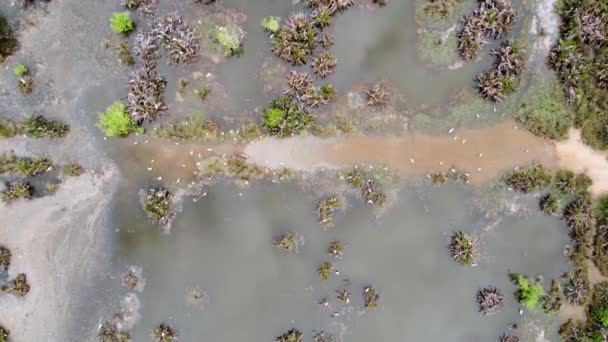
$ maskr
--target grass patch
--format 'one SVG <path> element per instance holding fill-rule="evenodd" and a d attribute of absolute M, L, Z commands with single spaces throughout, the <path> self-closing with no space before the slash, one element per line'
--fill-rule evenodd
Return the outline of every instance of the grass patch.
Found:
<path fill-rule="evenodd" d="M 540 81 L 536 90 L 530 92 L 530 94 L 523 102 L 517 110 L 515 114 L 516 120 L 524 125 L 531 132 L 536 135 L 551 139 L 564 139 L 567 135 L 568 129 L 574 124 L 575 114 L 568 105 L 562 90 L 558 88 L 557 84 L 552 84 L 547 81 Z"/>
<path fill-rule="evenodd" d="M 123 34 L 130 32 L 134 29 L 134 23 L 130 18 L 130 14 L 127 10 L 123 12 L 115 12 L 110 19 L 110 26 L 112 30 L 116 33 Z"/>
<path fill-rule="evenodd" d="M 21 131 L 27 136 L 33 138 L 42 138 L 46 137 L 51 138 L 60 138 L 64 137 L 68 134 L 69 130 L 69 126 L 61 121 L 54 120 L 50 120 L 40 115 L 36 115 L 28 118 L 21 121 Z"/>

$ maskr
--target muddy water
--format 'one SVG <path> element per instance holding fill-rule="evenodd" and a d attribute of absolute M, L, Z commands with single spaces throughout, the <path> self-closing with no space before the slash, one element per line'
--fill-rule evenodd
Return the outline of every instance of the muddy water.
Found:
<path fill-rule="evenodd" d="M 113 274 L 115 292 L 106 298 L 109 314 L 127 291 L 116 286 L 127 265 L 142 266 L 146 285 L 142 293 L 136 293 L 142 303 L 141 318 L 132 331 L 136 342 L 147 340 L 155 324 L 165 321 L 177 327 L 182 341 L 209 339 L 216 341 L 270 341 L 290 327 L 298 327 L 309 341 L 313 330 L 325 330 L 344 341 L 394 340 L 421 341 L 492 341 L 512 323 L 521 321 L 507 276 L 509 271 L 544 275 L 546 279 L 558 276 L 567 266 L 562 251 L 565 227 L 558 219 L 536 214 L 523 218 L 507 218 L 490 230 L 481 213 L 471 209 L 467 202 L 474 196 L 469 187 L 454 185 L 431 189 L 411 188 L 401 193 L 399 204 L 378 221 L 373 221 L 371 210 L 354 200 L 345 212 L 337 216 L 336 227 L 324 232 L 315 222 L 312 204 L 314 198 L 288 185 L 259 185 L 246 190 L 219 185 L 209 189 L 209 195 L 197 203 L 187 202 L 174 224 L 171 235 L 160 237 L 158 228 L 146 223 L 140 209 L 128 200 L 117 202 L 116 214 L 122 223 L 118 226 L 120 239 Z M 482 257 L 477 267 L 463 268 L 449 258 L 446 248 L 450 231 L 460 228 L 477 235 L 482 243 Z M 489 285 L 498 286 L 505 294 L 505 309 L 495 317 L 480 317 L 474 302 L 476 289 Z M 301 232 L 305 242 L 297 254 L 282 253 L 271 246 L 272 238 L 285 231 Z M 380 291 L 380 309 L 367 313 L 362 307 L 361 289 L 371 283 Z M 348 245 L 343 259 L 334 262 L 326 253 L 327 244 L 336 237 Z M 331 260 L 340 272 L 324 282 L 318 279 L 316 268 L 324 259 Z M 346 306 L 335 299 L 335 290 L 341 287 L 344 279 L 351 280 L 352 301 Z M 194 304 L 186 298 L 188 290 L 195 287 L 205 290 L 209 301 Z M 322 297 L 330 299 L 327 307 L 317 304 Z M 554 336 L 555 331 L 550 329 L 545 336 Z"/>
<path fill-rule="evenodd" d="M 398 171 L 402 176 L 407 177 L 430 173 L 434 171 L 444 171 L 452 167 L 471 173 L 471 183 L 480 184 L 496 177 L 508 169 L 535 161 L 540 162 L 549 167 L 557 166 L 557 157 L 553 143 L 539 138 L 520 128 L 513 121 L 506 121 L 497 125 L 481 129 L 456 129 L 439 137 L 414 132 L 400 137 L 382 138 L 361 136 L 332 140 L 321 140 L 313 138 L 295 138 L 291 140 L 278 142 L 271 139 L 251 144 L 244 150 L 252 161 L 272 167 L 282 166 L 309 169 L 324 167 L 334 167 L 363 162 L 371 162 L 384 164 Z"/>

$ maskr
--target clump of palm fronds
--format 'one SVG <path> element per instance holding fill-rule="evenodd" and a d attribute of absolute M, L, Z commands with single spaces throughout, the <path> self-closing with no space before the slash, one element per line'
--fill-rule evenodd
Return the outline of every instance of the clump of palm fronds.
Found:
<path fill-rule="evenodd" d="M 371 286 L 365 286 L 363 290 L 364 306 L 368 309 L 373 309 L 377 308 L 378 305 L 379 295 L 375 289 Z"/>
<path fill-rule="evenodd" d="M 163 323 L 162 323 L 154 329 L 154 338 L 155 342 L 173 342 L 178 340 L 177 337 L 177 333 L 170 325 Z"/>
<path fill-rule="evenodd" d="M 7 247 L 0 245 L 0 273 L 7 271 L 10 266 L 12 258 L 12 254 L 10 250 Z"/>
<path fill-rule="evenodd" d="M 301 13 L 297 13 L 289 16 L 278 32 L 272 37 L 273 51 L 282 59 L 295 65 L 302 64 L 306 64 L 310 55 L 314 52 L 317 38 L 317 32 L 313 25 L 311 20 L 305 15 Z"/>
<path fill-rule="evenodd" d="M 582 272 L 580 269 L 574 272 L 570 272 L 567 276 L 567 280 L 564 284 L 563 288 L 563 292 L 566 300 L 571 304 L 578 305 L 582 305 L 586 302 L 589 297 L 590 291 L 590 287 L 586 272 Z"/>
<path fill-rule="evenodd" d="M 313 60 L 311 65 L 314 73 L 319 77 L 324 78 L 330 75 L 334 72 L 337 62 L 336 58 L 328 51 L 319 52 L 315 53 Z"/>
<path fill-rule="evenodd" d="M 469 265 L 473 264 L 477 255 L 477 244 L 475 240 L 472 236 L 461 231 L 458 231 L 453 233 L 450 239 L 449 249 L 451 257 L 459 263 L 465 265 Z"/>
<path fill-rule="evenodd" d="M 314 332 L 313 338 L 313 342 L 334 342 L 334 339 L 332 335 L 322 331 L 320 332 Z"/>
<path fill-rule="evenodd" d="M 16 200 L 20 198 L 29 199 L 32 197 L 34 189 L 28 182 L 20 181 L 22 182 L 11 183 L 13 184 L 7 183 L 6 185 L 6 189 L 0 193 L 0 198 L 4 203 L 9 204 Z"/>
<path fill-rule="evenodd" d="M 26 295 L 30 290 L 30 286 L 28 282 L 27 283 L 27 278 L 25 274 L 21 273 L 13 279 L 4 284 L 0 288 L 0 290 L 4 291 L 4 292 L 12 294 L 18 297 L 22 297 Z"/>
<path fill-rule="evenodd" d="M 332 15 L 335 13 L 346 9 L 354 4 L 354 0 L 304 0 L 305 4 L 306 4 L 314 10 L 318 10 L 320 8 L 324 8 Z"/>
<path fill-rule="evenodd" d="M 0 341 L 8 341 L 8 339 L 10 335 L 10 331 L 4 327 L 0 325 Z"/>
<path fill-rule="evenodd" d="M 504 334 L 499 338 L 499 342 L 519 342 L 520 338 L 514 335 L 508 335 Z"/>
<path fill-rule="evenodd" d="M 121 324 L 122 326 L 123 316 L 117 313 L 111 321 L 106 321 L 100 325 L 97 335 L 97 340 L 100 342 L 130 342 L 131 338 L 129 332 L 122 329 Z"/>
<path fill-rule="evenodd" d="M 333 268 L 332 264 L 326 261 L 323 261 L 317 270 L 318 274 L 322 281 L 323 280 L 327 280 L 329 277 Z"/>
<path fill-rule="evenodd" d="M 128 9 L 137 9 L 141 4 L 141 0 L 121 0 L 121 5 Z"/>
<path fill-rule="evenodd" d="M 192 63 L 198 58 L 199 48 L 199 38 L 196 32 L 192 26 L 186 24 L 185 22 L 177 13 L 173 12 L 163 17 L 154 27 L 155 34 L 160 41 L 163 47 L 168 51 L 171 63 L 179 64 Z"/>
<path fill-rule="evenodd" d="M 368 106 L 376 108 L 382 110 L 389 103 L 390 99 L 390 95 L 388 91 L 384 85 L 380 82 L 375 82 L 377 83 L 372 84 L 370 88 L 365 92 L 367 103 Z"/>
<path fill-rule="evenodd" d="M 166 82 L 164 77 L 158 74 L 155 63 L 145 61 L 140 67 L 131 73 L 128 87 L 127 106 L 134 121 L 139 123 L 145 120 L 152 121 L 168 109 L 164 101 L 163 93 L 166 86 Z"/>
<path fill-rule="evenodd" d="M 517 16 L 513 8 L 510 0 L 481 0 L 478 8 L 474 10 L 473 14 L 465 18 L 463 25 L 458 35 L 458 51 L 460 55 L 465 61 L 469 61 L 477 57 L 478 52 L 485 42 L 486 38 L 491 38 L 495 39 L 500 37 L 511 31 Z"/>
<path fill-rule="evenodd" d="M 520 76 L 524 68 L 524 57 L 525 53 L 521 42 L 506 41 L 500 48 L 490 51 L 495 58 L 495 62 L 492 70 L 485 72 L 476 77 L 477 86 L 483 97 L 495 102 L 500 102 L 508 95 L 514 92 Z"/>
<path fill-rule="evenodd" d="M 284 334 L 280 336 L 277 337 L 275 341 L 278 342 L 301 342 L 302 340 L 302 334 L 299 330 L 294 328 L 288 331 Z"/>
<path fill-rule="evenodd" d="M 143 208 L 150 219 L 161 224 L 165 224 L 170 221 L 174 214 L 172 202 L 173 194 L 168 190 L 162 187 L 150 188 L 148 194 L 144 199 Z"/>
<path fill-rule="evenodd" d="M 317 203 L 317 211 L 318 221 L 324 228 L 333 226 L 333 216 L 334 212 L 342 207 L 342 201 L 338 197 L 334 196 L 330 196 L 321 200 Z"/>
<path fill-rule="evenodd" d="M 346 246 L 343 241 L 337 240 L 333 240 L 330 244 L 328 248 L 328 253 L 333 256 L 336 257 L 341 257 L 343 254 Z"/>
<path fill-rule="evenodd" d="M 313 87 L 313 83 L 312 79 L 308 73 L 304 72 L 300 72 L 293 70 L 286 74 L 286 86 L 284 90 L 284 94 L 291 96 L 299 100 L 302 100 L 303 96 Z"/>
<path fill-rule="evenodd" d="M 294 234 L 290 232 L 288 232 L 283 234 L 276 238 L 273 242 L 273 246 L 288 251 L 294 251 L 296 248 L 296 243 Z"/>
<path fill-rule="evenodd" d="M 138 276 L 136 275 L 134 271 L 130 269 L 130 270 L 121 276 L 123 286 L 127 287 L 129 289 L 133 289 L 137 287 L 139 280 Z"/>
<path fill-rule="evenodd" d="M 477 300 L 479 307 L 479 312 L 483 315 L 489 315 L 494 314 L 501 310 L 503 306 L 503 302 L 504 298 L 502 292 L 498 289 L 494 287 L 488 287 L 480 290 L 477 295 Z"/>

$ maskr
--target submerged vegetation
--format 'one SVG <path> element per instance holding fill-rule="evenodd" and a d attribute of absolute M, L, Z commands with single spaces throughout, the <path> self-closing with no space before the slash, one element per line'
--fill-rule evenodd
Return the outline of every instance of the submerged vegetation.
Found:
<path fill-rule="evenodd" d="M 11 264 L 12 258 L 12 254 L 10 250 L 7 247 L 0 245 L 0 273 L 7 271 Z"/>
<path fill-rule="evenodd" d="M 30 292 L 30 286 L 28 282 L 27 283 L 27 278 L 25 274 L 19 273 L 15 278 L 0 286 L 0 290 L 7 293 L 14 295 L 18 297 L 23 297 Z"/>
<path fill-rule="evenodd" d="M 6 58 L 13 54 L 16 50 L 18 45 L 14 33 L 7 20 L 1 13 L 0 15 L 0 64 L 4 62 Z"/>
<path fill-rule="evenodd" d="M 478 253 L 477 248 L 477 243 L 472 236 L 461 231 L 458 231 L 451 234 L 449 248 L 450 254 L 454 260 L 463 265 L 469 266 L 474 263 Z"/>
<path fill-rule="evenodd" d="M 131 338 L 129 332 L 122 329 L 121 327 L 123 319 L 122 315 L 116 314 L 111 321 L 106 321 L 102 324 L 101 324 L 97 333 L 97 341 L 102 342 L 130 342 Z"/>

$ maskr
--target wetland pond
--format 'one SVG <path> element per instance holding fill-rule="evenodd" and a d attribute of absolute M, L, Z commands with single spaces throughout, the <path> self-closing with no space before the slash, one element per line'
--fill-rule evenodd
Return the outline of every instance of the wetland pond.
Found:
<path fill-rule="evenodd" d="M 179 341 L 301 341 L 277 338 L 292 329 L 299 329 L 303 341 L 442 341 L 465 342 L 498 341 L 501 335 L 517 335 L 523 341 L 559 341 L 558 328 L 570 316 L 525 309 L 517 300 L 510 273 L 527 275 L 549 289 L 552 281 L 572 269 L 564 247 L 571 245 L 566 221 L 539 210 L 539 194 L 522 194 L 505 187 L 500 178 L 513 168 L 537 162 L 552 170 L 562 165 L 554 142 L 533 135 L 512 118 L 521 101 L 535 92 L 547 71 L 537 40 L 557 38 L 530 33 L 542 21 L 534 14 L 540 1 L 513 1 L 520 15 L 508 37 L 528 42 L 527 68 L 519 78 L 520 88 L 499 104 L 478 97 L 473 81 L 476 75 L 492 66 L 490 50 L 500 46 L 500 40 L 491 40 L 475 61 L 464 63 L 456 52 L 455 32 L 463 16 L 472 13 L 478 1 L 442 0 L 450 9 L 449 19 L 429 26 L 420 6 L 428 0 L 389 0 L 385 7 L 382 1 L 360 0 L 334 16 L 328 30 L 336 43 L 328 49 L 338 60 L 335 72 L 322 80 L 334 86 L 336 100 L 323 109 L 313 109 L 319 126 L 303 135 L 244 138 L 231 132 L 247 122 L 264 120 L 267 104 L 284 92 L 286 71 L 306 71 L 310 65 L 293 66 L 274 56 L 270 37 L 260 24 L 269 15 L 286 19 L 293 13 L 309 13 L 306 1 L 264 0 L 177 1 L 159 0 L 153 15 L 131 10 L 137 33 L 118 37 L 107 27 L 111 13 L 124 10 L 121 1 L 51 0 L 21 10 L 19 2 L 0 2 L 0 10 L 20 33 L 21 51 L 6 64 L 28 61 L 39 74 L 31 100 L 13 99 L 12 81 L 0 80 L 5 104 L 0 119 L 19 120 L 38 111 L 73 125 L 65 143 L 50 139 L 46 145 L 21 136 L 7 139 L 0 152 L 47 154 L 62 161 L 79 159 L 92 177 L 113 176 L 100 204 L 103 220 L 94 220 L 97 210 L 65 224 L 66 230 L 78 230 L 81 222 L 94 222 L 97 254 L 73 254 L 61 260 L 48 251 L 49 259 L 79 266 L 74 257 L 91 258 L 89 277 L 75 267 L 73 275 L 59 273 L 51 277 L 59 286 L 72 277 L 70 298 L 58 297 L 67 313 L 47 335 L 47 341 L 127 341 L 99 338 L 99 328 L 120 313 L 120 328 L 129 331 L 131 341 L 152 341 L 155 329 L 163 322 L 177 331 Z M 198 30 L 213 30 L 220 24 L 235 25 L 243 32 L 240 56 L 227 56 L 208 38 L 201 39 L 201 58 L 187 65 L 170 64 L 163 51 L 156 66 L 167 82 L 163 92 L 168 110 L 156 123 L 140 122 L 146 130 L 121 138 L 104 137 L 95 124 L 99 112 L 115 101 L 126 99 L 127 74 L 139 67 L 141 60 L 129 68 L 118 63 L 111 46 L 121 41 L 135 45 L 139 34 L 172 10 Z M 163 129 L 180 120 L 198 118 L 232 129 L 210 139 L 209 134 L 193 139 L 162 136 Z M 163 186 L 175 193 L 172 217 L 166 225 L 151 221 L 144 209 L 148 189 Z M 451 235 L 459 230 L 474 238 L 477 254 L 472 265 L 461 265 L 450 255 Z M 480 314 L 478 291 L 491 286 L 501 290 L 500 311 L 490 316 Z M 343 206 L 333 213 L 333 226 L 322 227 L 318 200 L 335 194 Z M 376 82 L 387 88 L 392 99 L 372 108 L 368 87 Z M 377 178 L 349 188 L 354 165 Z M 290 252 L 272 245 L 284 233 L 294 233 Z M 15 255 L 37 253 L 0 234 L 0 245 L 14 243 Z M 17 325 L 20 318 L 0 308 L 0 325 Z M 327 251 L 333 240 L 346 246 L 338 258 Z M 21 332 L 11 329 L 16 342 L 45 333 Z M 66 188 L 77 202 L 92 203 L 78 189 Z M 0 214 L 31 210 L 25 204 L 13 209 L 7 205 Z M 32 296 L 46 297 L 34 276 Z M 456 180 L 438 181 L 440 172 L 459 174 Z M 376 180 L 387 193 L 375 198 Z M 50 202 L 60 213 L 65 212 L 62 202 Z M 210 86 L 210 93 L 201 96 L 197 87 Z M 332 263 L 326 275 L 319 267 L 326 261 Z M 57 242 L 57 249 L 70 249 L 67 241 Z M 392 181 L 382 182 L 383 169 Z M 18 303 L 0 296 L 14 308 Z M 369 294 L 378 306 L 372 311 Z M 7 227 L 0 227 L 0 233 L 10 235 Z M 325 2 L 351 4 L 350 0 Z"/>

